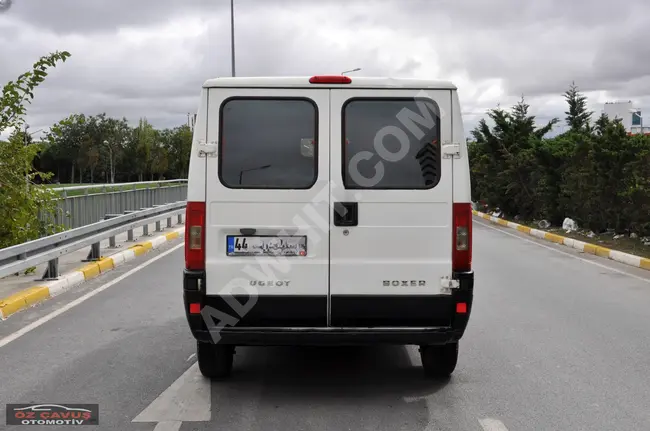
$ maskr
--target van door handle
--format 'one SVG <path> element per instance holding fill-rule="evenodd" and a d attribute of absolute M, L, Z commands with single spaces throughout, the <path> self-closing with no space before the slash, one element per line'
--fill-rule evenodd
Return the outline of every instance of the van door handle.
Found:
<path fill-rule="evenodd" d="M 334 226 L 358 226 L 358 202 L 334 202 Z"/>

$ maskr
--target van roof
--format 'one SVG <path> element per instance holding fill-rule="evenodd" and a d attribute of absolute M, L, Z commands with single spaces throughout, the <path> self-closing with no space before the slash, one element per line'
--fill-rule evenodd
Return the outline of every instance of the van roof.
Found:
<path fill-rule="evenodd" d="M 300 77 L 221 77 L 206 80 L 203 85 L 204 88 L 226 87 L 275 87 L 285 88 L 289 87 L 316 88 L 391 88 L 418 89 L 447 89 L 456 90 L 457 88 L 452 82 L 441 80 L 430 80 L 411 78 L 367 77 L 349 76 L 352 82 L 349 84 L 309 84 L 310 75 Z"/>

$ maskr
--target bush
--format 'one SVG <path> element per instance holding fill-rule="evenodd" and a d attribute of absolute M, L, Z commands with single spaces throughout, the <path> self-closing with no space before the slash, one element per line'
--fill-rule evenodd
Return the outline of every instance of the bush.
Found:
<path fill-rule="evenodd" d="M 498 207 L 508 216 L 519 216 L 525 219 L 546 219 L 555 225 L 560 225 L 565 217 L 573 218 L 582 226 L 597 232 L 613 229 L 618 232 L 634 232 L 643 236 L 650 235 L 650 136 L 629 136 L 618 119 L 613 121 L 602 115 L 591 127 L 588 121 L 591 115 L 585 108 L 584 98 L 573 85 L 565 94 L 569 106 L 566 121 L 570 127 L 569 131 L 553 138 L 544 137 L 558 119 L 553 120 L 541 129 L 533 127 L 534 117 L 527 114 L 528 107 L 522 99 L 509 113 L 499 109 L 489 110 L 488 115 L 495 125 L 490 128 L 483 119 L 472 133 L 475 140 L 469 143 L 469 153 L 473 190 L 473 201 L 484 201 L 492 208 Z"/>

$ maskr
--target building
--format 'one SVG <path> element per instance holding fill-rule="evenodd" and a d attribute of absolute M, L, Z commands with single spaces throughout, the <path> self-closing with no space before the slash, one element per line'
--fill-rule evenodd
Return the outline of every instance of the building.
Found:
<path fill-rule="evenodd" d="M 650 120 L 647 126 L 643 126 L 643 118 L 641 110 L 634 107 L 632 101 L 626 101 L 624 102 L 606 102 L 603 111 L 610 119 L 620 118 L 621 123 L 629 134 L 637 134 L 641 133 L 650 134 Z"/>

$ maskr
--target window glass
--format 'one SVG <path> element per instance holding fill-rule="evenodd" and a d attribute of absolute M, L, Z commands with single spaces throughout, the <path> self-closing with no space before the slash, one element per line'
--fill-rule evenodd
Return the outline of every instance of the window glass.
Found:
<path fill-rule="evenodd" d="M 440 181 L 440 118 L 438 106 L 430 99 L 353 99 L 343 107 L 343 175 L 345 187 L 355 189 L 426 189 L 434 187 Z"/>
<path fill-rule="evenodd" d="M 317 153 L 316 148 L 317 126 L 317 108 L 311 101 L 300 99 L 247 99 L 238 98 L 228 100 L 221 106 L 220 131 L 220 180 L 228 188 L 261 188 L 304 189 L 312 187 L 317 177 Z"/>

